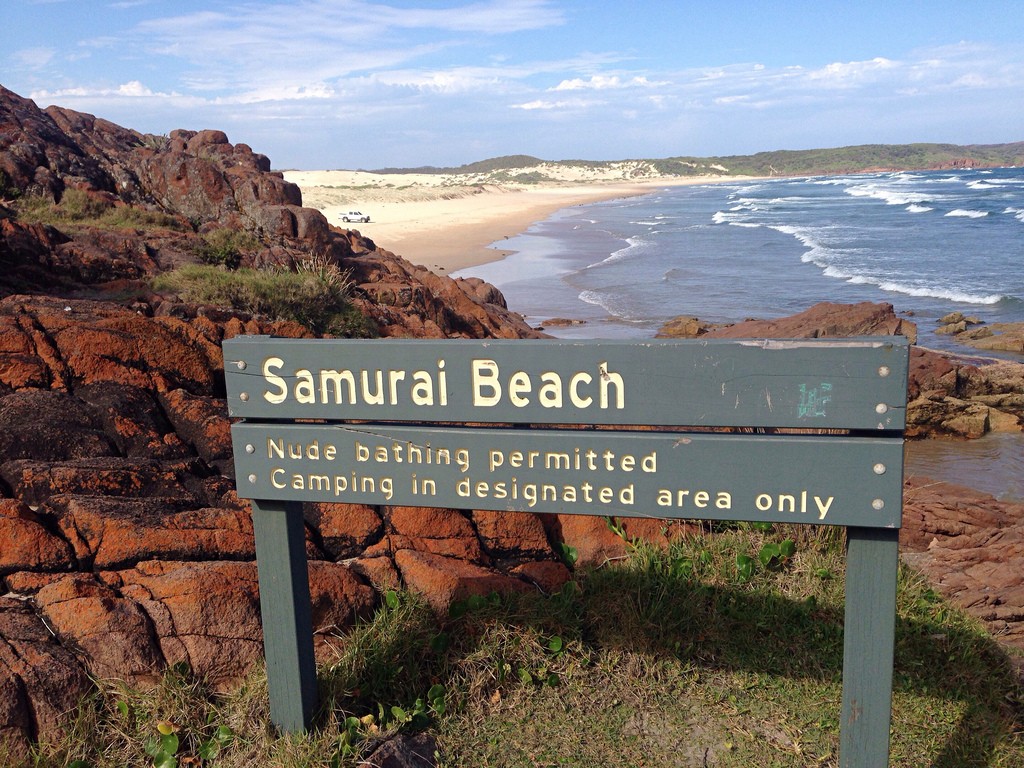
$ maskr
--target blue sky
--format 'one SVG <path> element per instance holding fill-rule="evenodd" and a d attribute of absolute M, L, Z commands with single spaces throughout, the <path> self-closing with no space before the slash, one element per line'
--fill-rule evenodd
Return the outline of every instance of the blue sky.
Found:
<path fill-rule="evenodd" d="M 0 32 L 0 84 L 43 105 L 60 104 L 148 133 L 216 127 L 270 157 L 275 168 L 364 168 L 456 165 L 505 154 L 529 154 L 551 160 L 723 155 L 868 143 L 946 142 L 991 143 L 1024 140 L 1024 4 L 1021 0 L 753 2 L 513 0 L 308 0 L 304 3 L 263 0 L 4 0 Z"/>

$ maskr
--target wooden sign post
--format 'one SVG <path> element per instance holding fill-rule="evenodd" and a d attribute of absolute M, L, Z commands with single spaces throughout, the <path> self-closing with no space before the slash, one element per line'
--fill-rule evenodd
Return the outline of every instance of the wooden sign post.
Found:
<path fill-rule="evenodd" d="M 272 718 L 283 731 L 306 729 L 316 705 L 316 684 L 301 502 L 311 501 L 635 517 L 757 521 L 844 526 L 847 530 L 846 618 L 840 759 L 843 768 L 877 768 L 888 764 L 898 538 L 902 512 L 902 467 L 909 346 L 902 337 L 818 340 L 490 341 L 402 341 L 293 340 L 240 336 L 224 342 L 229 414 L 246 419 L 232 426 L 238 494 L 252 500 Z"/>

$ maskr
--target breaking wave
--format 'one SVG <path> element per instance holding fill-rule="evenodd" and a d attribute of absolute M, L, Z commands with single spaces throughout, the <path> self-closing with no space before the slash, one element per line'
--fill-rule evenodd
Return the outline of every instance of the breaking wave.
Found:
<path fill-rule="evenodd" d="M 955 209 L 945 214 L 946 217 L 980 218 L 983 218 L 989 215 L 987 211 L 982 211 L 962 209 Z"/>

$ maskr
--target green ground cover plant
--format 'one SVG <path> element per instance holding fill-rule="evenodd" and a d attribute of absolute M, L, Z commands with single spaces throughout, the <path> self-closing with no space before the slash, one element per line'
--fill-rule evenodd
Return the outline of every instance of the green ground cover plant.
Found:
<path fill-rule="evenodd" d="M 152 283 L 157 291 L 172 292 L 193 303 L 223 306 L 273 319 L 297 321 L 317 334 L 329 334 L 342 337 L 365 337 L 374 335 L 374 328 L 349 301 L 350 283 L 347 276 L 334 265 L 315 258 L 294 271 L 282 268 L 242 269 L 232 270 L 209 264 L 189 265 L 156 276 Z"/>
<path fill-rule="evenodd" d="M 448 616 L 438 617 L 416 596 L 387 591 L 375 616 L 335 642 L 334 660 L 319 669 L 322 709 L 310 734 L 276 737 L 268 723 L 266 680 L 256 672 L 238 693 L 218 697 L 182 669 L 172 669 L 156 691 L 135 691 L 110 683 L 82 708 L 62 743 L 41 746 L 34 765 L 103 768 L 110 766 L 354 766 L 384 737 L 425 728 L 439 739 L 438 763 L 446 768 L 492 766 L 837 766 L 842 667 L 843 533 L 836 528 L 809 534 L 803 529 L 717 526 L 716 530 L 682 540 L 663 550 L 636 543 L 629 559 L 582 573 L 555 595 L 475 596 L 455 605 Z M 1024 765 L 1022 689 L 1006 654 L 978 624 L 942 600 L 916 572 L 903 567 L 899 581 L 891 766 L 907 768 L 1007 768 Z"/>
<path fill-rule="evenodd" d="M 240 266 L 243 256 L 258 249 L 260 244 L 256 237 L 250 233 L 241 230 L 226 228 L 219 228 L 203 236 L 197 248 L 197 255 L 202 263 L 217 266 L 222 266 L 234 270 Z"/>
<path fill-rule="evenodd" d="M 47 224 L 58 228 L 77 225 L 97 227 L 103 229 L 167 229 L 182 230 L 186 228 L 178 218 L 161 212 L 127 205 L 116 205 L 111 201 L 78 189 L 70 188 L 65 190 L 58 203 L 45 196 L 24 196 L 14 202 L 19 219 L 31 223 Z"/>

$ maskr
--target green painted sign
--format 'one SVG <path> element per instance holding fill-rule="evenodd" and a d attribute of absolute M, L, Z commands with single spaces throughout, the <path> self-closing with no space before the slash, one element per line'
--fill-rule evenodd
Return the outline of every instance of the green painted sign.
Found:
<path fill-rule="evenodd" d="M 223 342 L 229 415 L 245 419 L 231 426 L 238 495 L 252 499 L 272 720 L 284 731 L 307 729 L 317 701 L 302 503 L 309 501 L 639 517 L 759 521 L 845 526 L 848 541 L 840 766 L 844 768 L 880 768 L 888 764 L 898 538 L 902 512 L 902 469 L 909 345 L 902 337 L 796 340 L 512 341 L 302 340 L 242 337 Z"/>
<path fill-rule="evenodd" d="M 288 340 L 242 336 L 224 342 L 225 370 L 230 415 L 249 418 L 440 422 L 678 426 L 832 428 L 884 431 L 904 428 L 907 363 L 906 340 L 901 337 L 831 340 L 653 340 L 641 342 L 547 340 L 543 341 L 410 341 Z"/>
<path fill-rule="evenodd" d="M 570 430 L 515 430 L 408 427 L 376 423 L 347 425 L 243 424 L 233 427 L 238 493 L 248 498 L 565 513 L 664 518 L 692 518 L 895 528 L 900 526 L 903 439 L 817 436 L 738 435 Z"/>

